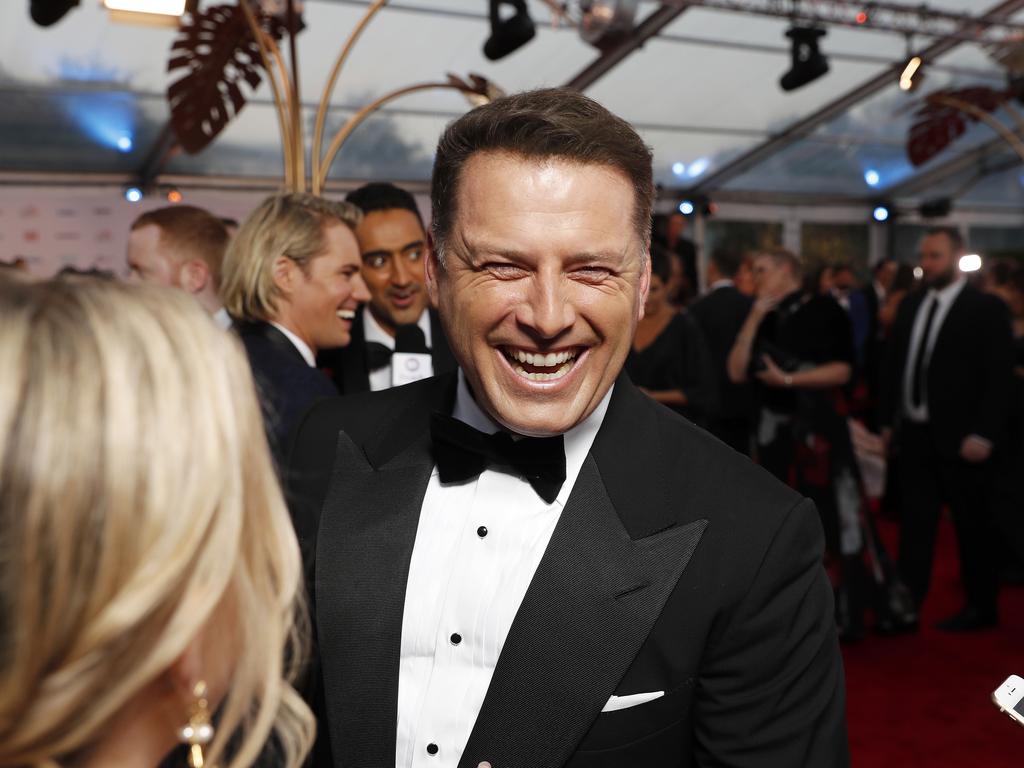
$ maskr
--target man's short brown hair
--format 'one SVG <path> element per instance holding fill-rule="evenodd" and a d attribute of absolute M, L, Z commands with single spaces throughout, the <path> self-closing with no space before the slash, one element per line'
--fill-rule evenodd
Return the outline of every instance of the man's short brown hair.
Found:
<path fill-rule="evenodd" d="M 966 243 L 961 233 L 956 227 L 948 226 L 935 226 L 926 230 L 925 237 L 930 237 L 939 235 L 943 235 L 947 237 L 950 243 L 954 253 L 960 253 L 966 250 Z"/>
<path fill-rule="evenodd" d="M 507 153 L 520 158 L 535 160 L 561 159 L 582 164 L 602 165 L 618 170 L 634 188 L 634 226 L 646 252 L 650 242 L 651 213 L 655 192 L 653 180 L 651 151 L 629 123 L 613 114 L 591 98 L 569 88 L 552 88 L 530 91 L 501 98 L 471 111 L 449 125 L 439 139 L 431 184 L 432 228 L 435 249 L 443 264 L 445 245 L 455 219 L 459 177 L 465 164 L 473 154 L 484 152 Z"/>
<path fill-rule="evenodd" d="M 782 247 L 774 247 L 763 251 L 758 252 L 755 257 L 768 257 L 775 263 L 779 265 L 788 265 L 794 276 L 798 279 L 803 277 L 804 269 L 804 265 L 800 257 L 794 252 Z"/>
<path fill-rule="evenodd" d="M 160 241 L 179 265 L 195 258 L 201 259 L 208 266 L 215 287 L 219 285 L 223 258 L 230 238 L 227 230 L 223 223 L 209 212 L 194 206 L 176 205 L 152 210 L 142 214 L 131 224 L 131 232 L 152 224 L 160 230 Z"/>

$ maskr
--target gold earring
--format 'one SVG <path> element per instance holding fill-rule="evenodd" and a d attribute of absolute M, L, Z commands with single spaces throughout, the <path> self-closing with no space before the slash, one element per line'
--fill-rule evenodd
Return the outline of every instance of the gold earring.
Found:
<path fill-rule="evenodd" d="M 188 721 L 178 732 L 179 741 L 189 746 L 188 761 L 190 768 L 204 768 L 205 762 L 202 748 L 213 740 L 214 730 L 211 720 L 207 686 L 204 681 L 198 681 L 193 688 L 194 701 Z"/>

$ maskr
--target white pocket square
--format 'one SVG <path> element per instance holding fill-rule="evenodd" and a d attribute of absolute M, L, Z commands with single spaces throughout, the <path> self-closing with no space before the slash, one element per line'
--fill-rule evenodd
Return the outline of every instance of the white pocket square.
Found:
<path fill-rule="evenodd" d="M 651 692 L 634 694 L 623 696 L 612 695 L 602 710 L 603 713 L 616 711 L 633 707 L 653 701 L 664 696 L 664 691 Z"/>

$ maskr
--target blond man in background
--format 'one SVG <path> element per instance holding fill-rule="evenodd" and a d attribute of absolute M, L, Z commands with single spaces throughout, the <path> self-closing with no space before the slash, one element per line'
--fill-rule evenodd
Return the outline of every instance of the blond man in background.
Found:
<path fill-rule="evenodd" d="M 305 410 L 319 398 L 338 394 L 328 376 L 314 366 L 318 351 L 344 346 L 351 341 L 351 328 L 359 304 L 370 298 L 360 273 L 361 256 L 354 232 L 361 219 L 361 212 L 350 203 L 334 202 L 308 194 L 288 193 L 268 197 L 243 223 L 232 241 L 223 265 L 222 299 L 243 342 L 262 398 L 268 433 L 279 458 L 287 444 L 289 434 Z"/>

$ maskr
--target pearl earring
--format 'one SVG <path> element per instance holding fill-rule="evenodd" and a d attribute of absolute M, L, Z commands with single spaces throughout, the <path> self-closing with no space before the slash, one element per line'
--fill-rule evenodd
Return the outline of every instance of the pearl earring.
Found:
<path fill-rule="evenodd" d="M 205 764 L 203 752 L 203 747 L 211 742 L 214 736 L 214 728 L 211 722 L 210 708 L 208 698 L 207 684 L 203 681 L 198 681 L 193 688 L 194 701 L 188 721 L 178 732 L 179 741 L 189 746 L 188 761 L 190 768 L 204 768 Z"/>

